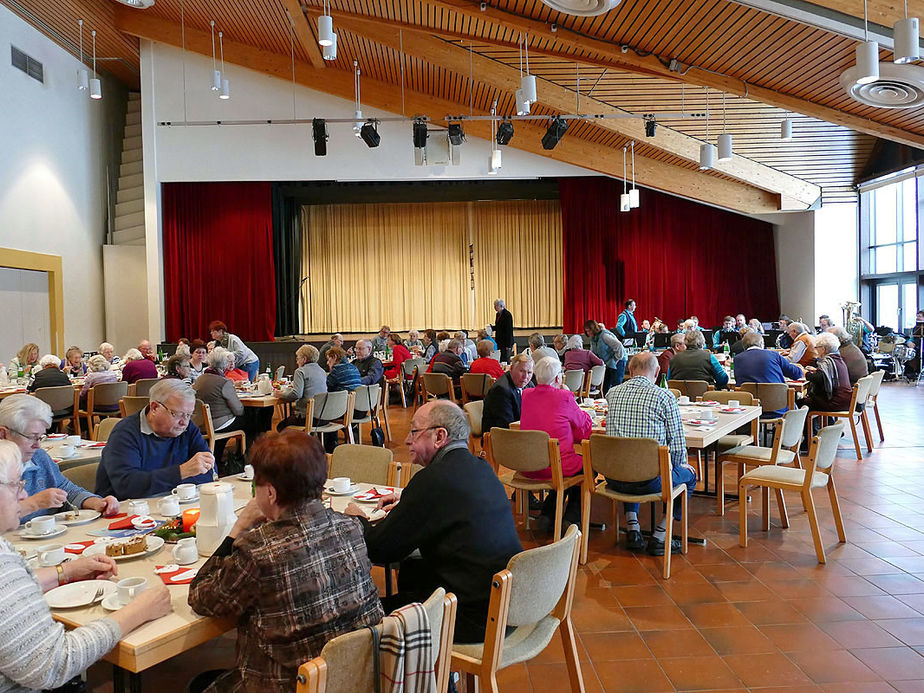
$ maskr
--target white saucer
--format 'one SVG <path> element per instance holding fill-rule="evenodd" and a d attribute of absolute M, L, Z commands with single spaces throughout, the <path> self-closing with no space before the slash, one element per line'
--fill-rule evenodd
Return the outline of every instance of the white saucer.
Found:
<path fill-rule="evenodd" d="M 68 455 L 60 454 L 62 453 L 57 453 L 53 456 L 63 460 L 71 459 L 77 456 L 79 453 L 75 450 L 72 454 Z"/>
<path fill-rule="evenodd" d="M 241 481 L 245 481 L 249 482 L 254 480 L 254 477 L 247 477 L 242 473 L 236 476 L 237 479 Z"/>
<path fill-rule="evenodd" d="M 56 529 L 51 532 L 43 534 L 33 534 L 24 529 L 21 531 L 19 536 L 23 539 L 32 540 L 43 540 L 59 536 L 67 531 L 67 527 L 61 526 L 60 527 L 56 525 Z"/>
<path fill-rule="evenodd" d="M 101 603 L 102 607 L 108 611 L 117 611 L 127 605 L 118 600 L 118 593 L 112 593 L 102 600 Z"/>
<path fill-rule="evenodd" d="M 351 496 L 355 494 L 359 491 L 359 486 L 357 483 L 353 483 L 348 491 L 344 492 L 338 492 L 334 491 L 333 486 L 324 488 L 326 494 L 333 496 Z"/>
<path fill-rule="evenodd" d="M 197 491 L 193 497 L 186 499 L 179 499 L 179 504 L 186 504 L 198 501 L 200 499 L 200 495 Z"/>

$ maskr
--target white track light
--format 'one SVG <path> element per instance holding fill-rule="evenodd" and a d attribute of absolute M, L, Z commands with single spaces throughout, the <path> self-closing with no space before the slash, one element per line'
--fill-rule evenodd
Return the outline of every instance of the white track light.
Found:
<path fill-rule="evenodd" d="M 333 35 L 334 37 L 332 18 L 330 15 L 325 14 L 318 17 L 318 41 L 321 46 L 329 46 L 333 44 L 334 40 Z"/>
<path fill-rule="evenodd" d="M 713 168 L 715 158 L 716 150 L 715 146 L 709 143 L 703 143 L 700 147 L 700 170 L 707 170 Z"/>
<path fill-rule="evenodd" d="M 532 104 L 537 102 L 537 87 L 536 78 L 534 75 L 526 74 L 521 77 L 521 91 L 525 100 Z"/>
<path fill-rule="evenodd" d="M 530 103 L 526 98 L 521 87 L 521 89 L 516 90 L 515 94 L 517 115 L 528 115 L 530 111 Z"/>
<path fill-rule="evenodd" d="M 791 140 L 793 137 L 793 125 L 792 120 L 787 118 L 781 121 L 781 132 L 780 136 L 782 140 L 787 141 Z"/>
<path fill-rule="evenodd" d="M 101 88 L 101 83 L 98 78 L 94 78 L 89 80 L 89 84 L 90 98 L 97 100 L 102 99 Z"/>
<path fill-rule="evenodd" d="M 324 60 L 332 61 L 336 60 L 337 54 L 337 34 L 333 32 L 332 39 L 332 43 L 327 46 L 322 46 L 322 55 Z"/>
<path fill-rule="evenodd" d="M 906 17 L 897 21 L 894 26 L 893 33 L 894 39 L 893 62 L 899 64 L 910 63 L 920 59 L 919 40 L 919 20 L 915 17 Z"/>
<path fill-rule="evenodd" d="M 630 208 L 638 208 L 640 205 L 640 194 L 638 188 L 631 188 L 628 193 L 629 198 L 629 202 Z"/>
<path fill-rule="evenodd" d="M 719 134 L 718 141 L 718 153 L 717 160 L 721 162 L 732 160 L 733 152 L 732 135 L 727 133 Z"/>
<path fill-rule="evenodd" d="M 218 97 L 223 100 L 226 100 L 230 99 L 230 95 L 229 80 L 223 78 L 221 91 Z"/>
<path fill-rule="evenodd" d="M 856 66 L 859 73 L 855 81 L 859 84 L 866 84 L 874 82 L 879 79 L 879 44 L 875 41 L 869 41 L 860 43 L 856 46 Z"/>

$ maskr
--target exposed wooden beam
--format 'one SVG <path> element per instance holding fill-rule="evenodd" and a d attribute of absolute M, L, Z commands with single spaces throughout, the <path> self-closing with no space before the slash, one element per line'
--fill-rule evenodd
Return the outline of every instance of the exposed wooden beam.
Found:
<path fill-rule="evenodd" d="M 490 6 L 481 12 L 478 3 L 467 0 L 421 0 L 424 4 L 458 13 L 475 21 L 493 24 L 496 31 L 520 31 L 534 38 L 557 42 L 565 46 L 567 51 L 551 51 L 558 57 L 569 60 L 572 50 L 585 62 L 600 66 L 621 69 L 641 68 L 650 73 L 669 78 L 681 77 L 687 83 L 718 89 L 875 136 L 916 147 L 924 147 L 924 135 L 918 134 L 752 84 L 733 78 L 692 67 L 681 75 L 671 71 L 657 55 L 640 56 L 631 49 L 624 53 L 619 45 L 584 35 L 561 26 L 552 31 L 551 25 Z M 540 52 L 530 43 L 530 52 Z"/>
<path fill-rule="evenodd" d="M 399 40 L 398 31 L 369 18 L 343 18 L 338 14 L 338 24 L 373 41 L 418 57 L 462 75 L 472 72 L 479 81 L 513 93 L 520 87 L 520 71 L 493 59 L 472 53 L 457 44 L 433 37 L 420 30 L 405 32 Z M 717 163 L 715 170 L 748 184 L 793 199 L 805 210 L 815 203 L 821 195 L 821 187 L 741 156 L 734 156 L 731 161 Z M 670 128 L 662 127 L 654 138 L 646 138 L 644 124 L 640 118 L 628 119 L 595 120 L 595 125 L 694 162 L 698 160 L 701 141 Z M 539 102 L 560 112 L 573 113 L 575 105 L 575 91 L 541 79 L 538 91 Z M 587 114 L 624 114 L 626 111 L 592 98 L 581 98 L 581 112 Z"/>
<path fill-rule="evenodd" d="M 747 214 L 772 213 L 781 209 L 780 196 L 745 184 L 647 158 L 636 156 L 636 179 L 641 185 Z M 577 137 L 565 137 L 552 152 L 544 150 L 540 142 L 545 129 L 536 125 L 517 122 L 515 135 L 509 146 L 608 175 L 621 178 L 623 162 L 622 152 L 599 146 Z M 283 80 L 291 79 L 291 56 L 279 54 L 234 41 L 224 43 L 225 60 Z M 176 47 L 181 47 L 180 26 L 148 14 L 134 13 L 116 7 L 116 26 L 125 33 Z M 349 100 L 353 99 L 353 72 L 336 69 L 319 69 L 300 61 L 295 64 L 295 81 L 304 86 Z M 394 84 L 363 78 L 363 101 L 373 107 L 394 113 L 402 112 L 402 93 Z M 465 105 L 410 90 L 403 90 L 406 112 L 426 114 L 460 112 Z M 185 49 L 206 56 L 211 54 L 210 34 L 186 27 Z M 472 121 L 466 124 L 467 134 L 490 140 L 490 122 Z"/>
<path fill-rule="evenodd" d="M 292 20 L 295 36 L 307 55 L 312 65 L 316 68 L 322 69 L 326 67 L 326 62 L 323 57 L 320 47 L 303 12 L 299 0 L 281 0 Z"/>

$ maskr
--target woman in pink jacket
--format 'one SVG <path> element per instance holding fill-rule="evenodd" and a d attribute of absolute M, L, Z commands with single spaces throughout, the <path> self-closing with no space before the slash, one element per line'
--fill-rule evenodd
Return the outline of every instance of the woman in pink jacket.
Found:
<path fill-rule="evenodd" d="M 541 359 L 535 366 L 534 373 L 537 383 L 537 387 L 523 390 L 521 412 L 521 430 L 541 430 L 558 440 L 564 477 L 580 474 L 583 467 L 582 457 L 575 452 L 575 445 L 591 436 L 592 421 L 589 415 L 578 407 L 573 393 L 564 388 L 561 363 L 556 359 Z M 579 524 L 581 515 L 581 486 L 576 486 L 566 490 L 564 520 L 573 524 Z M 549 531 L 553 523 L 556 499 L 556 493 L 550 492 L 543 505 L 539 523 L 540 530 Z M 551 468 L 526 474 L 530 478 L 551 479 Z"/>

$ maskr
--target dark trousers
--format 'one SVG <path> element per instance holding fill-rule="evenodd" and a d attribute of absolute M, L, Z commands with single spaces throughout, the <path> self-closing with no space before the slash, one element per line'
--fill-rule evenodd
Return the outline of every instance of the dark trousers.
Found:
<path fill-rule="evenodd" d="M 573 486 L 565 490 L 563 505 L 563 519 L 574 524 L 579 524 L 581 519 L 581 486 Z M 542 506 L 541 514 L 549 517 L 554 521 L 557 492 L 553 490 L 548 492 Z"/>
<path fill-rule="evenodd" d="M 610 388 L 614 387 L 622 383 L 624 378 L 626 361 L 622 360 L 617 362 L 617 367 L 613 368 L 607 367 L 605 371 L 604 380 L 602 387 L 602 396 L 605 397 Z"/>
<path fill-rule="evenodd" d="M 512 346 L 508 346 L 504 347 L 499 347 L 500 355 L 500 361 L 503 363 L 509 363 L 511 354 Z"/>
<path fill-rule="evenodd" d="M 636 495 L 656 493 L 661 492 L 661 476 L 649 480 L 640 482 L 623 482 L 607 479 L 607 487 L 617 492 Z M 696 486 L 697 480 L 695 472 L 686 467 L 674 467 L 672 471 L 672 482 L 674 486 L 685 484 L 687 488 L 687 494 L 692 493 Z M 625 512 L 639 512 L 639 503 L 624 503 Z M 675 500 L 673 514 L 675 520 L 680 520 L 682 516 L 680 503 Z"/>

